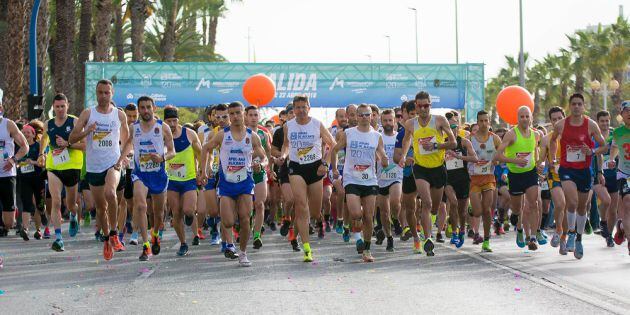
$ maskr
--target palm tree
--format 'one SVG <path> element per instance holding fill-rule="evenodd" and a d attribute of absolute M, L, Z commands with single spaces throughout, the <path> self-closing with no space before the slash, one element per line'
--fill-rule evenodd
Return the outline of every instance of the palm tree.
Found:
<path fill-rule="evenodd" d="M 75 114 L 84 106 L 85 80 L 85 62 L 89 61 L 90 47 L 90 40 L 92 32 L 92 7 L 93 5 L 92 0 L 82 0 L 81 3 L 80 18 L 78 39 L 77 56 L 76 67 L 77 65 L 76 86 L 76 97 L 74 106 L 71 106 L 71 112 Z"/>
<path fill-rule="evenodd" d="M 73 56 L 74 54 L 75 28 L 75 2 L 72 0 L 55 0 L 55 21 L 56 23 L 55 34 L 51 41 L 51 49 L 50 53 L 51 59 L 51 69 L 53 80 L 54 91 L 64 93 L 68 97 L 70 104 L 74 104 L 75 98 L 75 70 L 76 68 Z"/>
<path fill-rule="evenodd" d="M 8 0 L 0 0 L 0 89 L 6 89 L 3 73 L 5 73 L 6 63 L 6 57 L 8 50 L 8 44 L 6 39 L 7 35 L 7 20 L 8 4 Z"/>
<path fill-rule="evenodd" d="M 123 26 L 124 22 L 123 20 L 122 5 L 122 0 L 113 0 L 113 9 L 115 18 L 113 36 L 114 50 L 117 62 L 125 62 L 124 36 Z"/>
<path fill-rule="evenodd" d="M 131 32 L 132 54 L 132 61 L 144 61 L 144 38 L 146 19 L 151 15 L 152 11 L 150 4 L 148 0 L 130 0 L 127 7 L 127 12 L 125 16 L 129 15 L 131 20 Z"/>
<path fill-rule="evenodd" d="M 610 33 L 611 33 L 610 28 L 604 28 L 600 23 L 596 31 L 590 33 L 589 40 L 585 56 L 586 57 L 588 73 L 591 81 L 596 80 L 601 82 L 607 78 L 607 70 L 606 65 L 611 45 L 612 45 Z M 602 109 L 599 97 L 596 90 L 591 89 L 591 116 L 595 117 L 596 113 Z"/>
<path fill-rule="evenodd" d="M 112 20 L 113 4 L 112 0 L 96 0 L 96 6 L 95 19 L 96 17 L 95 32 L 94 61 L 109 61 L 110 36 Z"/>
<path fill-rule="evenodd" d="M 3 103 L 5 111 L 5 116 L 12 119 L 16 119 L 21 116 L 21 106 L 23 99 L 23 90 L 24 76 L 23 72 L 24 62 L 24 56 L 26 41 L 26 35 L 25 30 L 29 4 L 25 1 L 19 0 L 8 0 L 7 22 L 8 26 L 7 33 L 7 47 L 12 47 L 7 52 L 6 59 L 11 61 L 6 63 L 5 74 L 6 89 L 4 95 Z"/>
<path fill-rule="evenodd" d="M 567 36 L 570 43 L 569 48 L 573 56 L 574 60 L 573 64 L 573 68 L 575 76 L 575 93 L 584 93 L 585 89 L 585 74 L 587 70 L 587 64 L 586 57 L 588 48 L 588 43 L 590 40 L 590 33 L 585 31 L 578 31 L 572 36 Z"/>
<path fill-rule="evenodd" d="M 613 74 L 613 78 L 619 82 L 620 88 L 613 92 L 612 99 L 614 106 L 612 107 L 613 117 L 616 117 L 618 112 L 619 107 L 622 101 L 622 95 L 624 80 L 624 73 L 628 70 L 628 66 L 630 63 L 630 25 L 626 18 L 619 16 L 616 23 L 611 26 L 611 35 L 612 45 L 608 60 L 608 71 Z"/>

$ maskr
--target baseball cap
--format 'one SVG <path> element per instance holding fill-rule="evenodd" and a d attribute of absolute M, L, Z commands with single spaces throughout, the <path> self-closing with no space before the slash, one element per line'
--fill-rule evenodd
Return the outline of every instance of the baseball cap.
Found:
<path fill-rule="evenodd" d="M 626 100 L 621 103 L 621 111 L 624 111 L 626 109 L 630 109 L 630 100 Z"/>

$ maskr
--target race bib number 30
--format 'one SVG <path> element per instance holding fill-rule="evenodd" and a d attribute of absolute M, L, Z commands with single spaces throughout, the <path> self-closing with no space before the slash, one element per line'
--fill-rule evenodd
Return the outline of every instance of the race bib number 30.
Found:
<path fill-rule="evenodd" d="M 59 165 L 68 162 L 70 158 L 69 153 L 67 148 L 62 148 L 64 149 L 54 149 L 52 152 L 53 161 L 53 165 Z"/>
<path fill-rule="evenodd" d="M 355 179 L 364 181 L 367 180 L 372 179 L 372 166 L 368 165 L 354 165 L 353 170 L 353 175 Z"/>

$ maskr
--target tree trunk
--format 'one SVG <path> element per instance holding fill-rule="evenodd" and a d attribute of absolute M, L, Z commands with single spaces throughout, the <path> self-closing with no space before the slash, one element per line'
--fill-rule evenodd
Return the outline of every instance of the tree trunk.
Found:
<path fill-rule="evenodd" d="M 576 78 L 575 83 L 575 93 L 579 93 L 583 94 L 585 90 L 584 89 L 585 80 L 584 75 L 582 70 L 578 69 L 577 68 L 575 75 Z"/>
<path fill-rule="evenodd" d="M 210 47 L 210 51 L 214 56 L 215 52 L 216 40 L 217 30 L 219 18 L 218 16 L 213 16 L 210 18 L 209 31 L 209 37 L 208 44 Z"/>
<path fill-rule="evenodd" d="M 202 45 L 205 46 L 208 44 L 208 37 L 207 39 L 208 31 L 209 17 L 207 11 L 205 11 L 203 12 L 202 21 Z"/>
<path fill-rule="evenodd" d="M 75 4 L 73 0 L 56 0 L 56 21 L 57 29 L 55 39 L 51 44 L 52 48 L 51 65 L 53 80 L 53 84 L 55 93 L 64 93 L 68 98 L 70 104 L 74 104 L 75 96 L 75 65 L 73 56 L 74 52 L 75 28 Z"/>
<path fill-rule="evenodd" d="M 540 93 L 537 89 L 534 94 L 534 110 L 532 114 L 533 117 L 532 122 L 535 125 L 537 125 L 541 108 L 541 100 Z"/>
<path fill-rule="evenodd" d="M 89 58 L 91 40 L 90 39 L 92 31 L 92 0 L 84 0 L 81 2 L 80 21 L 78 39 L 78 50 L 76 66 L 76 94 L 75 103 L 71 105 L 71 112 L 78 115 L 85 106 L 85 63 Z"/>
<path fill-rule="evenodd" d="M 115 33 L 114 34 L 114 44 L 116 55 L 116 62 L 124 62 L 124 50 L 123 29 L 122 10 L 122 6 L 120 1 L 116 1 L 113 6 L 115 16 L 114 29 Z"/>
<path fill-rule="evenodd" d="M 8 4 L 8 0 L 0 0 L 0 89 L 6 89 L 4 73 L 5 73 L 8 47 L 7 36 L 7 22 Z"/>
<path fill-rule="evenodd" d="M 5 116 L 11 119 L 17 119 L 21 117 L 21 106 L 23 98 L 23 84 L 24 77 L 23 73 L 24 59 L 24 53 L 26 41 L 25 30 L 28 11 L 27 9 L 28 5 L 24 0 L 9 0 L 8 4 L 7 21 L 8 25 L 7 34 L 7 47 L 12 47 L 7 52 L 6 59 L 12 61 L 6 64 L 5 73 L 6 90 L 4 92 L 4 97 L 3 102 L 5 112 Z"/>
<path fill-rule="evenodd" d="M 96 20 L 95 29 L 95 36 L 94 59 L 97 62 L 102 61 L 106 62 L 109 61 L 109 44 L 112 19 L 112 11 L 113 9 L 112 0 L 97 0 L 96 5 L 96 12 L 95 16 Z"/>
<path fill-rule="evenodd" d="M 23 76 L 22 95 L 23 95 L 22 102 L 20 106 L 20 110 L 23 117 L 27 117 L 28 99 L 27 97 L 30 93 L 30 45 L 29 40 L 31 15 L 33 7 L 34 1 L 30 0 L 31 1 L 25 1 L 25 8 L 24 8 L 27 12 L 25 16 L 25 26 L 23 30 L 23 35 L 25 39 L 23 60 L 24 58 L 23 69 Z"/>
<path fill-rule="evenodd" d="M 161 44 L 162 56 L 162 61 L 170 62 L 174 61 L 176 44 L 176 20 L 178 13 L 179 5 L 178 0 L 173 0 L 172 6 L 172 10 L 168 19 L 165 26 L 164 31 L 163 39 Z"/>
<path fill-rule="evenodd" d="M 129 4 L 131 11 L 131 31 L 132 53 L 132 61 L 139 62 L 144 61 L 144 36 L 146 19 L 148 15 L 147 11 L 149 6 L 148 0 L 130 0 Z"/>

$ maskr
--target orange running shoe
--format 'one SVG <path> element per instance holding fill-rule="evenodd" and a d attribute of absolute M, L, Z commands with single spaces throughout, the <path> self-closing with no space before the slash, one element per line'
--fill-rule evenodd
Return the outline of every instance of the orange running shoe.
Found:
<path fill-rule="evenodd" d="M 102 242 L 104 243 L 103 250 L 103 258 L 107 261 L 111 260 L 113 257 L 113 250 L 111 242 L 111 240 L 109 241 Z"/>
<path fill-rule="evenodd" d="M 159 255 L 161 248 L 161 242 L 159 238 L 160 237 L 152 236 L 151 245 L 151 252 L 155 255 Z"/>
<path fill-rule="evenodd" d="M 197 234 L 200 240 L 205 240 L 206 238 L 203 233 L 203 230 L 200 228 L 198 228 Z"/>
<path fill-rule="evenodd" d="M 113 236 L 112 238 L 110 235 L 110 241 L 112 241 L 112 246 L 114 251 L 119 252 L 125 251 L 126 250 L 125 246 L 121 243 L 117 236 Z"/>

